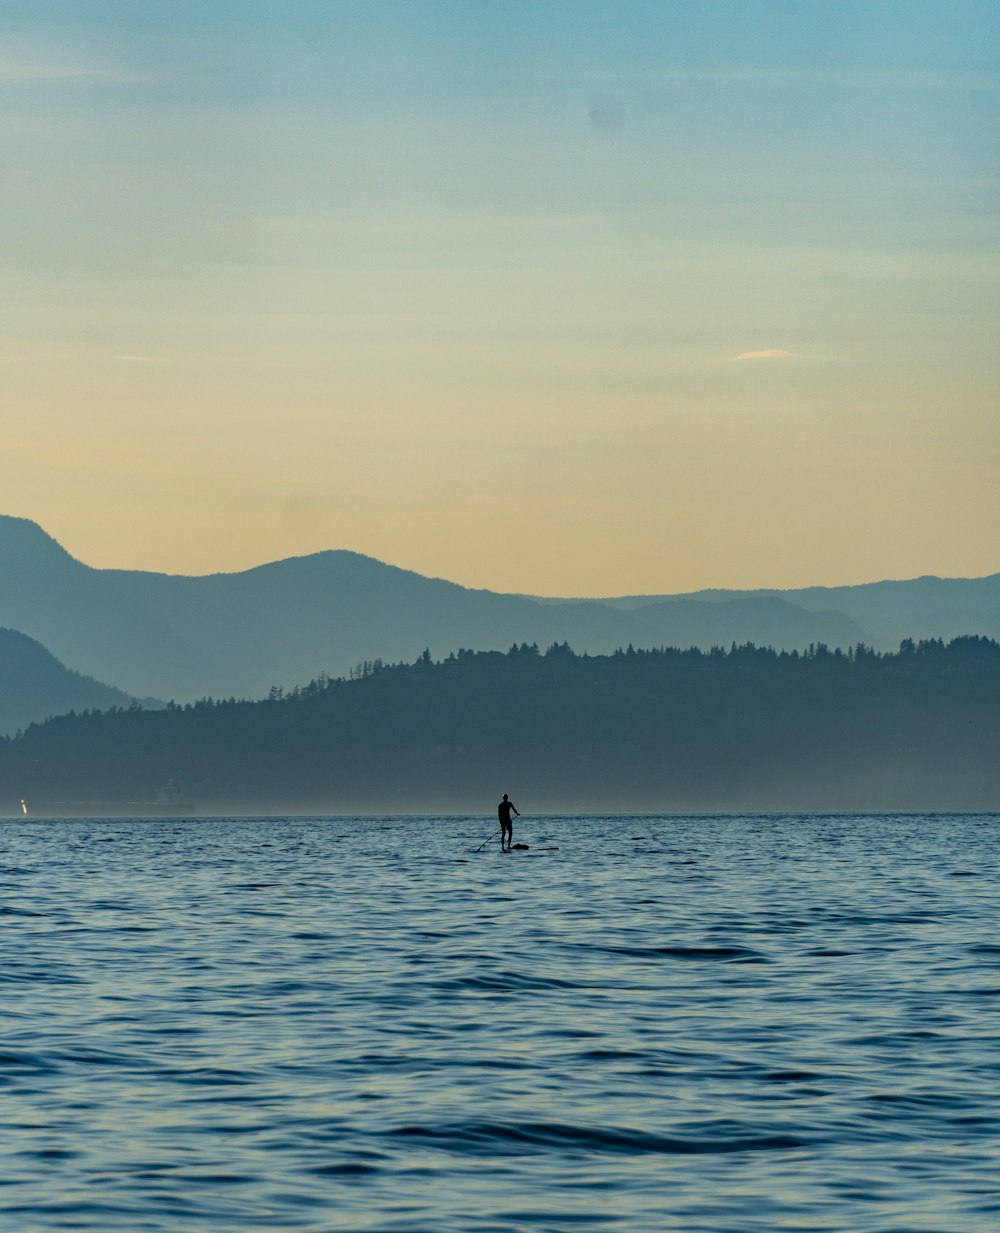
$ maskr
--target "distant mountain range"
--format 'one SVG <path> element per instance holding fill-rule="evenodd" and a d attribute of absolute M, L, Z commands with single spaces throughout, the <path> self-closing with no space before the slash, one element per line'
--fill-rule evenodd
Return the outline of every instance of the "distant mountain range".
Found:
<path fill-rule="evenodd" d="M 861 642 L 891 650 L 905 637 L 1000 636 L 1000 575 L 975 580 L 926 578 L 842 588 L 616 597 L 599 600 L 555 600 L 474 590 L 400 569 L 349 551 L 332 551 L 283 560 L 238 573 L 192 577 L 88 567 L 71 556 L 33 521 L 0 516 L 0 623 L 41 642 L 70 669 L 113 684 L 130 695 L 186 701 L 206 697 L 261 697 L 274 685 L 300 684 L 324 672 L 340 676 L 364 660 L 412 661 L 427 647 L 437 658 L 459 648 L 506 650 L 511 644 L 568 642 L 576 651 L 602 655 L 621 647 L 708 647 L 745 642 L 797 650 L 816 643 L 845 647 Z"/>
<path fill-rule="evenodd" d="M 0 735 L 10 734 L 49 717 L 73 711 L 129 706 L 132 700 L 126 693 L 69 670 L 38 642 L 17 631 L 0 628 Z"/>

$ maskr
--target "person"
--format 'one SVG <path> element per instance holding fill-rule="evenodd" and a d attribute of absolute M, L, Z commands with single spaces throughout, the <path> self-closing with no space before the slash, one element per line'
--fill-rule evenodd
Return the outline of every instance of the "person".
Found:
<path fill-rule="evenodd" d="M 498 806 L 498 816 L 501 826 L 501 849 L 504 850 L 504 842 L 505 836 L 507 841 L 507 850 L 509 850 L 512 840 L 512 826 L 511 813 L 520 816 L 518 811 L 505 792 L 502 799 Z"/>

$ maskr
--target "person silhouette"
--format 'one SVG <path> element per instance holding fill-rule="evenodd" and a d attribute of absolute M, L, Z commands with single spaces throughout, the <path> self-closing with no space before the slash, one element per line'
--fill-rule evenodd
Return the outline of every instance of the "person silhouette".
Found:
<path fill-rule="evenodd" d="M 501 850 L 504 850 L 504 839 L 507 838 L 507 850 L 509 850 L 512 840 L 512 826 L 511 813 L 520 816 L 518 811 L 505 792 L 502 799 L 498 806 L 498 816 L 501 826 Z"/>

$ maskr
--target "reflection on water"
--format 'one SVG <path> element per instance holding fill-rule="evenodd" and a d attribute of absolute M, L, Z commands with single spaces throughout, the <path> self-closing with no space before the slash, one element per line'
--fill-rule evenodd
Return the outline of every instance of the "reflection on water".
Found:
<path fill-rule="evenodd" d="M 1000 1062 L 996 1014 L 1000 992 L 998 816 L 523 818 L 514 830 L 533 850 L 501 855 L 498 840 L 477 855 L 491 818 L 0 822 L 0 1151 L 0 1228 L 27 1232 L 56 1230 L 489 1230 L 767 1231 L 779 1229 L 992 1231 L 1000 1221 L 1000 1122 L 994 1094 Z"/>

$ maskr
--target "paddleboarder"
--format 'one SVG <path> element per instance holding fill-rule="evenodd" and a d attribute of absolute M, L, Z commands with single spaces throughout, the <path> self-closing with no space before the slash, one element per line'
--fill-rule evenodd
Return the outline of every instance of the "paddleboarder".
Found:
<path fill-rule="evenodd" d="M 507 850 L 509 850 L 512 840 L 512 826 L 511 813 L 520 816 L 518 811 L 505 792 L 501 801 L 498 806 L 498 816 L 501 826 L 501 849 L 504 850 L 504 842 L 505 836 L 507 841 Z"/>

